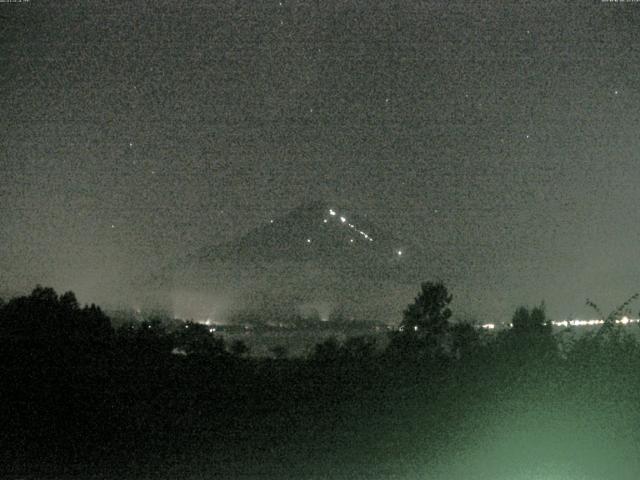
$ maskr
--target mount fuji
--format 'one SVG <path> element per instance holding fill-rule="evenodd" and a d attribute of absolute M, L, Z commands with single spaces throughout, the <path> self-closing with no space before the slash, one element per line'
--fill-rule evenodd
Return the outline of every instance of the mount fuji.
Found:
<path fill-rule="evenodd" d="M 419 266 L 428 256 L 419 246 L 411 244 L 376 226 L 367 217 L 324 202 L 313 202 L 302 205 L 279 217 L 275 217 L 233 241 L 203 248 L 164 271 L 162 284 L 170 284 L 173 313 L 184 318 L 224 320 L 232 312 L 244 309 L 263 312 L 270 317 L 294 309 L 302 313 L 316 312 L 322 320 L 338 310 L 348 318 L 380 321 L 390 323 L 397 320 L 420 280 Z"/>

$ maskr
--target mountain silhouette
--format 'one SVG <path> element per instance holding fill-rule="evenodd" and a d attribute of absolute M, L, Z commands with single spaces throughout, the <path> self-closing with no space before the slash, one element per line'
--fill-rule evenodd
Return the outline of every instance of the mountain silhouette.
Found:
<path fill-rule="evenodd" d="M 363 266 L 372 267 L 379 264 L 395 265 L 406 253 L 406 247 L 392 235 L 374 226 L 367 219 L 331 206 L 323 202 L 315 202 L 303 205 L 280 217 L 276 217 L 239 238 L 224 244 L 205 248 L 192 257 L 200 261 L 219 260 L 242 262 L 261 262 L 284 261 L 300 262 L 313 261 L 343 266 L 364 261 Z"/>
<path fill-rule="evenodd" d="M 173 305 L 176 314 L 198 318 L 220 317 L 221 312 L 245 308 L 266 310 L 281 305 L 322 310 L 321 317 L 325 317 L 338 306 L 352 318 L 386 321 L 392 310 L 399 317 L 398 298 L 407 299 L 399 290 L 409 286 L 414 289 L 419 278 L 418 265 L 425 255 L 418 246 L 406 242 L 374 224 L 365 215 L 326 203 L 317 201 L 302 205 L 281 216 L 277 216 L 240 237 L 229 242 L 205 247 L 176 263 L 164 273 L 165 282 L 170 278 L 174 300 Z"/>

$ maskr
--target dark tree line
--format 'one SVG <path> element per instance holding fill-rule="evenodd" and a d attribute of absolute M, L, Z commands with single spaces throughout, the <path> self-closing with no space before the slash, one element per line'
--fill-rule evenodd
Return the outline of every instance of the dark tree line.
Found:
<path fill-rule="evenodd" d="M 332 338 L 317 344 L 308 358 L 288 358 L 285 347 L 273 347 L 273 358 L 254 358 L 243 341 L 229 343 L 202 324 L 187 322 L 171 328 L 158 319 L 112 328 L 109 318 L 96 306 L 80 306 L 72 292 L 59 295 L 50 288 L 37 287 L 31 294 L 0 303 L 0 418 L 5 434 L 0 441 L 0 468 L 11 474 L 114 472 L 115 467 L 127 478 L 147 475 L 176 462 L 202 469 L 203 457 L 212 473 L 230 476 L 249 466 L 242 459 L 251 458 L 256 465 L 282 457 L 292 464 L 300 463 L 297 452 L 322 446 L 324 453 L 319 459 L 325 469 L 366 456 L 374 470 L 381 462 L 401 471 L 417 458 L 434 459 L 466 432 L 474 414 L 482 417 L 493 403 L 526 396 L 530 408 L 538 402 L 561 409 L 576 402 L 581 411 L 599 419 L 614 393 L 626 406 L 624 421 L 640 421 L 640 347 L 634 337 L 614 322 L 623 309 L 611 313 L 602 329 L 589 334 L 554 333 L 543 304 L 532 308 L 520 307 L 513 313 L 512 328 L 491 335 L 471 324 L 451 322 L 453 298 L 443 284 L 426 282 L 404 313 L 398 330 L 391 333 L 387 347 L 383 348 L 372 337 L 353 337 L 341 342 Z M 601 411 L 579 401 L 585 398 L 603 407 Z M 415 443 L 416 435 L 427 443 Z"/>

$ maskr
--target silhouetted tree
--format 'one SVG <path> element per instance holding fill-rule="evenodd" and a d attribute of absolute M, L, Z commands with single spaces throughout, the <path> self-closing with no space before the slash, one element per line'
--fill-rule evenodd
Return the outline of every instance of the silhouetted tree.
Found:
<path fill-rule="evenodd" d="M 557 360 L 559 356 L 558 343 L 553 335 L 551 322 L 546 316 L 544 303 L 531 309 L 522 305 L 516 309 L 512 318 L 512 328 L 499 333 L 497 347 L 505 355 L 505 365 L 516 365 L 527 369 L 532 373 L 544 374 L 547 369 L 548 362 Z"/>
<path fill-rule="evenodd" d="M 74 293 L 69 291 L 60 296 L 59 300 L 61 307 L 67 309 L 72 310 L 76 310 L 80 307 L 76 297 Z"/>
<path fill-rule="evenodd" d="M 448 328 L 448 321 L 452 314 L 448 306 L 452 300 L 452 296 L 448 293 L 447 289 L 442 283 L 424 282 L 421 286 L 421 291 L 412 304 L 409 305 L 403 314 L 403 320 L 400 326 L 406 331 L 418 331 L 425 335 L 439 335 L 445 333 Z"/>
<path fill-rule="evenodd" d="M 452 297 L 445 286 L 440 282 L 424 282 L 421 286 L 421 290 L 419 294 L 403 313 L 403 318 L 398 331 L 391 334 L 390 352 L 395 355 L 399 354 L 407 356 L 426 356 L 430 357 L 442 355 L 446 352 L 447 346 L 449 325 L 448 321 L 452 314 L 449 307 Z"/>
<path fill-rule="evenodd" d="M 630 305 L 640 296 L 639 292 L 631 295 L 627 300 L 618 306 L 607 315 L 605 316 L 599 307 L 592 301 L 588 299 L 586 300 L 586 304 L 594 310 L 598 314 L 600 319 L 604 320 L 605 327 L 608 328 L 609 326 L 614 324 L 624 316 L 627 315 L 631 315 Z"/>
<path fill-rule="evenodd" d="M 514 334 L 522 335 L 526 334 L 527 335 L 535 334 L 544 335 L 550 335 L 552 331 L 552 324 L 546 317 L 545 306 L 543 302 L 540 305 L 530 310 L 526 306 L 521 306 L 516 309 L 512 318 L 512 326 Z"/>
<path fill-rule="evenodd" d="M 67 292 L 58 297 L 54 289 L 37 286 L 29 296 L 15 297 L 2 307 L 0 314 L 0 338 L 13 341 L 43 343 L 51 347 L 72 342 L 102 342 L 110 340 L 113 334 L 109 318 L 95 305 L 80 307 L 75 296 L 72 292 Z"/>
<path fill-rule="evenodd" d="M 623 329 L 622 318 L 631 315 L 630 305 L 640 296 L 636 293 L 612 310 L 607 316 L 596 304 L 587 298 L 586 304 L 592 308 L 604 322 L 595 334 L 588 334 L 577 340 L 568 355 L 568 359 L 576 364 L 583 364 L 596 374 L 611 375 L 615 370 L 635 364 L 640 360 L 640 355 L 636 339 Z"/>

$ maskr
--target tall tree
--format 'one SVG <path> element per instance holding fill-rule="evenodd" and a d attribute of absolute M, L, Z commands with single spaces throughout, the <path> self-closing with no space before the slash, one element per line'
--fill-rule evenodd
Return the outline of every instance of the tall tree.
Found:
<path fill-rule="evenodd" d="M 403 313 L 403 319 L 400 325 L 399 332 L 394 332 L 391 337 L 390 352 L 395 355 L 399 354 L 406 357 L 432 357 L 446 354 L 449 328 L 449 319 L 452 314 L 449 304 L 452 300 L 452 296 L 441 282 L 424 282 L 421 286 L 421 291 L 415 299 Z"/>
<path fill-rule="evenodd" d="M 544 301 L 539 306 L 533 307 L 530 311 L 526 306 L 521 306 L 516 309 L 512 318 L 512 324 L 513 332 L 517 334 L 538 334 L 547 335 L 551 334 L 552 328 L 552 323 L 547 319 Z"/>
<path fill-rule="evenodd" d="M 442 282 L 424 282 L 421 286 L 421 290 L 419 294 L 403 313 L 403 320 L 401 324 L 401 329 L 407 331 L 423 332 L 422 335 L 439 335 L 445 333 L 448 329 L 449 325 L 448 321 L 452 314 L 449 305 L 452 300 L 452 296 Z"/>
<path fill-rule="evenodd" d="M 516 309 L 512 318 L 512 328 L 503 332 L 499 336 L 499 344 L 510 361 L 532 373 L 546 374 L 547 363 L 556 360 L 559 353 L 557 340 L 553 335 L 551 321 L 547 318 L 544 303 L 530 309 L 525 306 L 521 306 Z"/>

